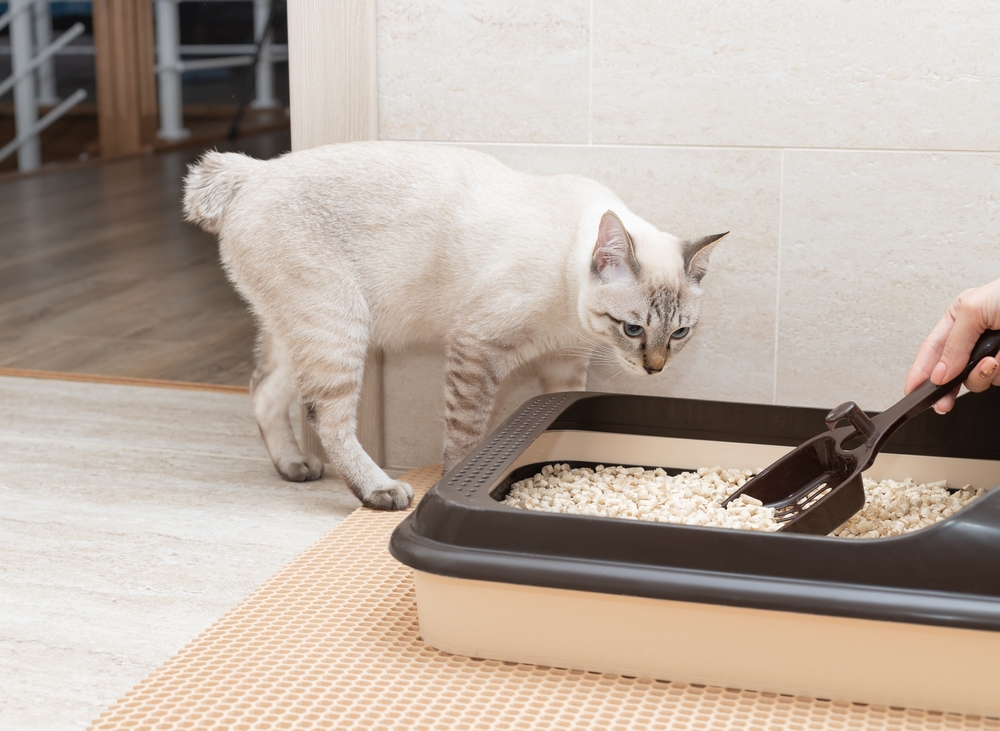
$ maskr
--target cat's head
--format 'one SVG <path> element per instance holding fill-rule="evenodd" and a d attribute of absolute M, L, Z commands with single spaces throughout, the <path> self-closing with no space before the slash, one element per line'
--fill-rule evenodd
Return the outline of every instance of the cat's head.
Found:
<path fill-rule="evenodd" d="M 708 236 L 696 241 L 684 241 L 659 231 L 637 218 L 631 235 L 616 213 L 609 210 L 602 216 L 591 258 L 589 275 L 580 295 L 578 306 L 581 321 L 591 337 L 607 345 L 632 375 L 659 374 L 690 339 L 700 314 L 701 280 L 707 269 L 711 249 L 725 234 Z"/>

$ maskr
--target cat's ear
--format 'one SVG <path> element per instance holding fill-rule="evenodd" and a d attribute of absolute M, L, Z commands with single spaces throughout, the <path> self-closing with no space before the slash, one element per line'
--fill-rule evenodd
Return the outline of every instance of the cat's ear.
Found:
<path fill-rule="evenodd" d="M 691 280 L 698 284 L 706 273 L 710 254 L 714 244 L 730 233 L 726 232 L 721 234 L 707 236 L 695 241 L 688 241 L 684 243 L 683 257 L 686 272 Z"/>
<path fill-rule="evenodd" d="M 620 219 L 613 211 L 609 210 L 602 217 L 599 227 L 597 240 L 592 255 L 592 272 L 603 281 L 610 282 L 626 276 L 637 276 L 639 272 L 639 264 L 635 257 L 632 240 Z"/>

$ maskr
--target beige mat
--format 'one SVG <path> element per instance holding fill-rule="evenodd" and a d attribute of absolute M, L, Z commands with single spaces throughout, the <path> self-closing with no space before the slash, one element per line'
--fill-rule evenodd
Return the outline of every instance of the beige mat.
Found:
<path fill-rule="evenodd" d="M 142 682 L 95 721 L 91 729 L 293 729 L 437 730 L 570 729 L 694 731 L 772 729 L 815 731 L 962 729 L 1000 729 L 1000 720 L 860 705 L 463 658 L 432 650 L 420 641 L 411 573 L 389 556 L 386 547 L 391 531 L 406 514 L 358 510 Z M 438 478 L 440 469 L 428 466 L 405 474 L 419 496 Z M 483 621 L 502 622 L 511 633 L 520 623 L 544 618 L 490 617 Z M 864 662 L 863 648 L 845 648 L 844 662 Z"/>

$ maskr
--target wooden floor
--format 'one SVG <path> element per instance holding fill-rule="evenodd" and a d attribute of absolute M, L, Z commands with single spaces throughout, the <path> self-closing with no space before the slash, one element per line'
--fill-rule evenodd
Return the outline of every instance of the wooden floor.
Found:
<path fill-rule="evenodd" d="M 100 157 L 96 105 L 83 103 L 58 120 L 40 134 L 42 164 L 66 162 Z M 156 149 L 191 147 L 200 140 L 205 148 L 226 138 L 235 110 L 235 105 L 184 105 L 184 124 L 191 136 L 179 144 L 155 140 Z M 249 136 L 287 127 L 289 121 L 283 108 L 273 109 L 248 109 L 243 117 L 240 128 L 242 134 Z M 15 136 L 13 104 L 0 104 L 0 147 Z M 18 165 L 17 155 L 13 154 L 0 162 L 0 175 L 17 171 Z M 40 114 L 48 111 L 48 107 L 41 107 Z"/>
<path fill-rule="evenodd" d="M 181 183 L 186 167 L 200 152 L 195 150 L 148 156 L 0 183 L 0 367 L 246 386 L 252 369 L 253 328 L 250 316 L 225 279 L 219 265 L 214 237 L 181 220 Z M 257 157 L 271 157 L 290 148 L 289 134 L 285 131 L 242 140 L 233 146 Z"/>

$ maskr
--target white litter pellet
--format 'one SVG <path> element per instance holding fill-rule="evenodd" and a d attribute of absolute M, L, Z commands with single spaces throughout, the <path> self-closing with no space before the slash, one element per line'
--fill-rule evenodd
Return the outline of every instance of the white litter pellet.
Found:
<path fill-rule="evenodd" d="M 706 468 L 671 476 L 663 470 L 599 465 L 595 468 L 572 468 L 567 464 L 547 465 L 535 476 L 514 483 L 503 502 L 507 505 L 530 510 L 706 526 L 768 531 L 777 530 L 773 509 L 765 507 L 756 499 L 744 496 L 723 508 L 721 503 L 759 470 Z M 832 534 L 840 537 L 869 538 L 892 536 L 925 527 L 951 515 L 985 492 L 966 488 L 951 493 L 943 482 L 919 484 L 910 479 L 899 482 L 888 480 L 878 482 L 864 479 L 867 500 L 864 509 Z"/>
<path fill-rule="evenodd" d="M 863 509 L 832 534 L 843 538 L 874 538 L 898 535 L 929 526 L 952 515 L 986 492 L 983 488 L 971 489 L 968 485 L 956 491 L 948 490 L 945 481 L 920 484 L 909 478 L 899 482 L 887 479 L 878 482 L 865 478 L 866 503 Z"/>

